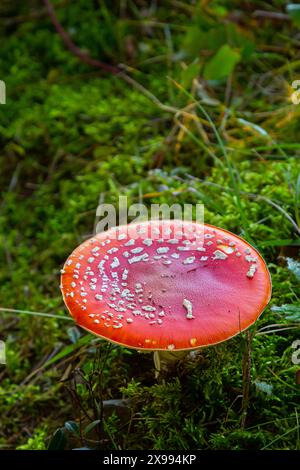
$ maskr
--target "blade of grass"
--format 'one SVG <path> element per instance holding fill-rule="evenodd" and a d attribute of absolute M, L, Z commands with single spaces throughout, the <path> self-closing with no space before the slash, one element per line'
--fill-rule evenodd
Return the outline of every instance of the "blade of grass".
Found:
<path fill-rule="evenodd" d="M 225 145 L 213 121 L 210 116 L 205 109 L 200 103 L 199 101 L 195 99 L 193 95 L 187 91 L 184 87 L 170 77 L 167 78 L 184 94 L 193 101 L 205 117 L 210 124 L 224 157 L 229 175 L 230 180 L 234 193 L 235 203 L 239 212 L 240 216 L 241 224 L 246 238 L 249 242 L 254 243 L 250 236 L 247 229 L 247 223 L 243 209 L 241 201 L 237 178 L 235 176 L 231 160 L 229 156 Z"/>
<path fill-rule="evenodd" d="M 45 363 L 42 367 L 42 368 L 47 367 L 64 358 L 68 355 L 72 353 L 76 349 L 87 344 L 91 339 L 92 341 L 92 336 L 88 334 L 83 336 L 75 343 L 67 346 L 53 357 L 46 362 Z M 93 339 L 98 340 L 98 338 L 93 338 Z"/>
<path fill-rule="evenodd" d="M 214 154 L 206 144 L 199 139 L 185 126 L 181 123 L 180 122 L 175 115 L 176 122 L 180 128 L 184 129 L 185 132 L 190 138 L 192 140 L 203 150 L 205 150 L 208 154 L 214 161 L 217 165 L 224 167 L 224 165 L 222 161 Z"/>
<path fill-rule="evenodd" d="M 289 157 L 287 155 L 282 148 L 282 146 L 275 141 L 265 129 L 260 126 L 256 124 L 241 118 L 239 118 L 236 120 L 240 123 L 253 129 L 257 132 L 262 136 L 267 138 L 272 145 L 278 150 L 282 157 L 287 158 Z"/>

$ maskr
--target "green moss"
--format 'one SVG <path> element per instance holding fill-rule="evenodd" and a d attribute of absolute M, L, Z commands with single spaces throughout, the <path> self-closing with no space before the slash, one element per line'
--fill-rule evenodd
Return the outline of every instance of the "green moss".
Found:
<path fill-rule="evenodd" d="M 47 448 L 45 441 L 46 441 L 47 435 L 47 429 L 43 428 L 43 429 L 36 428 L 34 435 L 28 439 L 28 441 L 24 444 L 17 447 L 16 450 L 46 450 Z"/>

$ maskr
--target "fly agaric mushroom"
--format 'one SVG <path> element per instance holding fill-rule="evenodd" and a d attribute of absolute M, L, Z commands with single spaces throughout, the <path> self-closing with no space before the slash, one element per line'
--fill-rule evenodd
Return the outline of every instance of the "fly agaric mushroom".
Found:
<path fill-rule="evenodd" d="M 178 358 L 192 350 L 219 343 L 235 336 L 253 324 L 264 310 L 270 299 L 271 291 L 271 280 L 266 264 L 258 252 L 244 240 L 225 230 L 213 226 L 175 220 L 158 220 L 116 227 L 97 235 L 81 244 L 68 258 L 62 271 L 61 285 L 64 301 L 75 321 L 83 328 L 94 334 L 117 344 L 142 351 L 155 351 L 156 365 L 159 369 L 159 357 L 164 361 Z"/>

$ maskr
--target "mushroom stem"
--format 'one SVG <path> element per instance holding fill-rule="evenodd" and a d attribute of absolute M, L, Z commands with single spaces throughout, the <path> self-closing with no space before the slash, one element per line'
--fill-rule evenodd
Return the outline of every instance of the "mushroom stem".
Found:
<path fill-rule="evenodd" d="M 169 369 L 169 367 L 173 365 L 187 355 L 187 351 L 162 351 L 158 350 L 160 351 L 154 351 L 153 357 L 156 373 L 155 372 L 156 378 L 157 378 L 162 371 L 165 371 Z"/>

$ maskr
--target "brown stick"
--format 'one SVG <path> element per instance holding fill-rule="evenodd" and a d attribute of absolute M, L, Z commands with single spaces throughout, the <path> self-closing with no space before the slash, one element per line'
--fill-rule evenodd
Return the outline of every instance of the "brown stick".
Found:
<path fill-rule="evenodd" d="M 263 18 L 272 20 L 285 21 L 291 21 L 290 15 L 279 12 L 274 12 L 262 10 L 255 10 L 252 14 L 253 17 L 256 18 Z"/>

